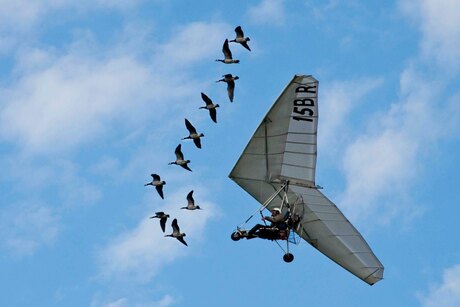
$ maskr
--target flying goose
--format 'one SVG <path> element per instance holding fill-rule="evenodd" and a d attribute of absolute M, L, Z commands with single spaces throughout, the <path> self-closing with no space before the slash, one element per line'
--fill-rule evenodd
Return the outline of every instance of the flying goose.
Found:
<path fill-rule="evenodd" d="M 180 229 L 177 223 L 177 219 L 175 218 L 172 222 L 172 226 L 173 230 L 172 234 L 168 235 L 165 235 L 165 237 L 172 237 L 177 239 L 182 243 L 187 246 L 188 246 L 183 237 L 187 236 L 186 235 L 185 233 L 180 233 Z"/>
<path fill-rule="evenodd" d="M 201 143 L 200 138 L 205 136 L 203 135 L 205 134 L 201 133 L 198 134 L 196 130 L 192 124 L 186 119 L 185 120 L 185 125 L 189 132 L 189 136 L 182 138 L 182 140 L 188 139 L 192 139 L 196 146 L 196 147 L 201 149 Z"/>
<path fill-rule="evenodd" d="M 169 165 L 174 164 L 178 165 L 189 171 L 192 171 L 188 166 L 187 164 L 191 162 L 190 160 L 184 160 L 184 158 L 183 154 L 181 150 L 181 144 L 180 144 L 175 148 L 176 161 L 175 161 L 168 163 Z"/>
<path fill-rule="evenodd" d="M 235 60 L 232 58 L 232 54 L 229 47 L 228 43 L 228 39 L 226 39 L 223 45 L 222 50 L 222 51 L 224 54 L 225 59 L 224 60 L 218 59 L 215 60 L 227 64 L 239 63 L 240 62 L 239 60 Z"/>
<path fill-rule="evenodd" d="M 150 185 L 154 186 L 161 198 L 164 199 L 163 190 L 163 185 L 167 184 L 166 183 L 165 181 L 161 181 L 160 176 L 156 174 L 151 174 L 152 178 L 152 181 L 148 183 L 144 184 L 144 186 L 146 186 Z"/>
<path fill-rule="evenodd" d="M 198 206 L 196 206 L 194 201 L 193 196 L 192 197 L 194 191 L 193 190 L 189 192 L 186 198 L 188 203 L 186 207 L 182 207 L 181 209 L 193 210 L 200 209 L 202 209 Z"/>
<path fill-rule="evenodd" d="M 219 107 L 219 104 L 213 104 L 212 100 L 205 94 L 202 91 L 201 95 L 202 99 L 206 104 L 206 106 L 198 108 L 201 109 L 205 109 L 209 110 L 209 113 L 212 120 L 216 123 L 217 123 L 216 117 L 217 113 L 216 112 L 216 108 Z"/>
<path fill-rule="evenodd" d="M 168 214 L 163 213 L 165 212 L 156 212 L 155 215 L 150 217 L 150 219 L 155 218 L 159 218 L 160 220 L 160 225 L 163 232 L 165 232 L 165 227 L 167 219 L 171 216 Z"/>
<path fill-rule="evenodd" d="M 235 42 L 240 44 L 245 48 L 250 51 L 252 51 L 251 50 L 247 43 L 248 41 L 249 43 L 250 39 L 249 37 L 244 37 L 244 33 L 241 27 L 242 26 L 239 26 L 235 28 L 236 36 L 236 38 L 232 40 L 229 41 L 231 42 Z"/>
<path fill-rule="evenodd" d="M 234 81 L 239 79 L 239 77 L 237 76 L 232 76 L 232 74 L 227 74 L 223 75 L 224 78 L 215 82 L 223 82 L 227 83 L 227 88 L 228 96 L 231 102 L 233 102 L 234 95 L 235 83 Z"/>

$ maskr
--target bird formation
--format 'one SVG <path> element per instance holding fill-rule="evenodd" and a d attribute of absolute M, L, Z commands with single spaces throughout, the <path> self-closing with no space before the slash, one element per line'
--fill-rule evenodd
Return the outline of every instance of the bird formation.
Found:
<path fill-rule="evenodd" d="M 251 38 L 245 37 L 241 26 L 235 28 L 236 38 L 231 40 L 225 39 L 222 48 L 224 59 L 216 59 L 216 61 L 226 64 L 237 64 L 241 61 L 237 59 L 233 59 L 232 53 L 228 43 L 236 43 L 241 45 L 250 52 L 251 50 L 248 44 Z M 197 130 L 187 118 L 185 118 L 185 125 L 190 135 L 182 138 L 182 140 L 192 140 L 198 149 L 202 149 L 201 139 L 205 135 L 202 133 L 198 133 Z M 211 120 L 217 124 L 217 109 L 220 104 L 214 104 L 212 100 L 205 93 L 201 92 L 201 97 L 205 105 L 198 108 L 208 110 Z M 231 74 L 232 73 L 223 74 L 221 79 L 216 81 L 216 83 L 223 82 L 227 84 L 227 94 L 231 103 L 234 99 L 235 81 L 240 78 Z M 180 166 L 186 170 L 192 172 L 192 170 L 188 165 L 191 161 L 185 159 L 180 143 L 174 151 L 177 160 L 167 163 L 170 165 L 174 164 Z M 151 174 L 152 180 L 143 186 L 153 186 L 161 198 L 164 199 L 163 187 L 167 183 L 161 180 L 159 174 Z M 187 234 L 181 232 L 176 218 L 174 218 L 171 224 L 172 229 L 172 233 L 164 236 L 175 238 L 183 244 L 189 246 L 184 239 Z M 193 196 L 193 190 L 188 193 L 186 198 L 187 202 L 186 206 L 181 208 L 189 211 L 200 210 L 200 206 L 196 205 Z M 166 231 L 166 223 L 170 215 L 163 212 L 156 212 L 150 219 L 158 218 L 160 222 L 160 226 L 163 233 Z"/>

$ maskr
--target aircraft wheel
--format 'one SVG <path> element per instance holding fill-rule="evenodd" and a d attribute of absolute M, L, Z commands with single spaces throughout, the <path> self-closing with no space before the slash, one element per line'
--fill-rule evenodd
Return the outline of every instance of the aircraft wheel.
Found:
<path fill-rule="evenodd" d="M 283 260 L 288 263 L 292 262 L 294 259 L 294 255 L 290 253 L 287 253 L 283 256 Z"/>
<path fill-rule="evenodd" d="M 239 241 L 241 238 L 240 233 L 236 231 L 231 234 L 231 239 L 234 241 Z"/>

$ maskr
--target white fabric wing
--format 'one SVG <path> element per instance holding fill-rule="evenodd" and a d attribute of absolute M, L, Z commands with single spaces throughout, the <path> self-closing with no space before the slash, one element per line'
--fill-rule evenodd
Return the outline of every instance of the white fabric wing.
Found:
<path fill-rule="evenodd" d="M 331 201 L 327 198 L 316 188 L 315 176 L 317 148 L 318 107 L 317 103 L 318 81 L 311 76 L 296 76 L 291 81 L 271 108 L 255 132 L 229 176 L 233 180 L 262 204 L 281 186 L 283 182 L 289 181 L 288 199 L 291 204 L 296 203 L 295 209 L 302 219 L 296 232 L 304 239 L 328 257 L 355 275 L 371 285 L 383 278 L 383 267 L 362 236 Z"/>

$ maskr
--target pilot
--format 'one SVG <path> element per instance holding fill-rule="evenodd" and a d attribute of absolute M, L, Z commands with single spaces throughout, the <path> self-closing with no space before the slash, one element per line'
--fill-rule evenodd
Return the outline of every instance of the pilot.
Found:
<path fill-rule="evenodd" d="M 272 239 L 273 238 L 267 237 L 264 234 L 266 233 L 262 230 L 284 230 L 288 227 L 285 221 L 286 220 L 286 216 L 282 215 L 281 212 L 280 208 L 274 208 L 272 209 L 271 210 L 271 216 L 266 216 L 262 217 L 262 220 L 266 220 L 271 222 L 270 226 L 260 224 L 256 224 L 252 229 L 248 231 L 248 238 L 252 238 L 258 236 L 262 238 Z M 273 239 L 276 239 L 276 235 L 275 237 Z M 255 233 L 258 232 L 257 234 Z"/>

